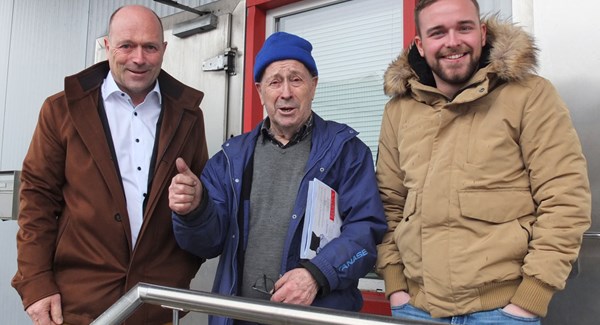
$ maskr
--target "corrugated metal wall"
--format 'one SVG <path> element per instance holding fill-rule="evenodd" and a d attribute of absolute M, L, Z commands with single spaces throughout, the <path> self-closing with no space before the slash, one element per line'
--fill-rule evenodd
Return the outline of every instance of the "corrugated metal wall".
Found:
<path fill-rule="evenodd" d="M 0 0 L 0 44 L 3 44 L 0 47 L 0 162 L 2 157 L 2 149 L 1 145 L 3 142 L 4 137 L 3 126 L 5 123 L 5 116 L 6 94 L 8 73 L 8 69 L 11 40 L 11 33 L 13 5 L 13 0 L 8 1 L 6 0 Z M 1 162 L 0 167 L 1 169 Z"/>
<path fill-rule="evenodd" d="M 6 85 L 2 90 L 4 98 L 0 111 L 3 117 L 0 159 L 0 170 L 20 169 L 22 160 L 27 149 L 40 107 L 44 98 L 62 88 L 64 75 L 74 73 L 85 65 L 87 15 L 89 10 L 88 1 L 74 0 L 55 0 L 49 1 L 27 0 L 4 1 L 2 6 L 8 6 L 7 10 L 1 10 L 3 16 L 10 15 L 9 25 L 2 29 L 0 38 L 4 40 L 1 44 L 9 44 L 4 50 L 7 59 L 2 61 L 4 73 L 0 77 L 6 79 Z"/>
<path fill-rule="evenodd" d="M 37 120 L 39 110 L 44 99 L 62 89 L 64 77 L 77 72 L 94 63 L 95 40 L 106 34 L 110 14 L 120 6 L 130 4 L 142 4 L 155 10 L 160 17 L 169 16 L 182 10 L 150 0 L 113 0 L 101 1 L 79 0 L 0 0 L 0 78 L 0 170 L 20 170 Z M 178 3 L 191 7 L 196 7 L 218 0 L 179 0 Z"/>

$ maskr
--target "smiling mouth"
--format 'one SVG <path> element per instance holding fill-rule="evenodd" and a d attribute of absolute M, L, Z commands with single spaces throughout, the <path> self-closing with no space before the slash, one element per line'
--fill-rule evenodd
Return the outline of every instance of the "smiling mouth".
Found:
<path fill-rule="evenodd" d="M 461 58 L 467 54 L 463 53 L 459 53 L 461 54 L 457 54 L 449 55 L 444 57 L 445 59 L 456 60 Z"/>

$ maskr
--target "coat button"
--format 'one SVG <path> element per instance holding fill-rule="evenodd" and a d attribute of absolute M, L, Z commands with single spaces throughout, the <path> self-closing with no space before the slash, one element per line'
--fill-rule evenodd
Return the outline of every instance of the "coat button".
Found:
<path fill-rule="evenodd" d="M 115 221 L 120 222 L 122 221 L 122 218 L 120 214 L 116 214 L 114 217 Z"/>

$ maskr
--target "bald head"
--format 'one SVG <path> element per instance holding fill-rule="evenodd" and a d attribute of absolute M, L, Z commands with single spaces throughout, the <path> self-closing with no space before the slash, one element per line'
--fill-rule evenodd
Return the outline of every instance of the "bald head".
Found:
<path fill-rule="evenodd" d="M 121 19 L 125 19 L 126 20 L 131 17 L 137 17 L 141 19 L 147 19 L 149 22 L 154 21 L 157 25 L 160 30 L 161 37 L 164 33 L 162 22 L 156 13 L 150 9 L 146 7 L 139 5 L 129 5 L 120 7 L 112 13 L 109 20 L 108 33 L 110 38 L 113 23 L 116 18 L 117 22 Z M 165 39 L 161 38 L 161 42 Z"/>

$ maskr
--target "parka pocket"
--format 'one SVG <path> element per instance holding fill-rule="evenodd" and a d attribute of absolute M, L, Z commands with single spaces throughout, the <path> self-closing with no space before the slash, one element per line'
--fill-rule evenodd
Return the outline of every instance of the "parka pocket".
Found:
<path fill-rule="evenodd" d="M 535 220 L 535 205 L 529 189 L 515 188 L 503 190 L 476 190 L 458 191 L 461 215 L 465 219 L 463 223 L 464 229 L 469 229 L 468 233 L 472 236 L 471 244 L 488 253 L 486 261 L 492 264 L 496 263 L 499 270 L 508 274 L 516 274 L 520 272 L 517 266 L 521 264 L 528 251 L 528 244 L 532 236 L 532 226 Z M 499 251 L 498 247 L 503 247 Z"/>
<path fill-rule="evenodd" d="M 394 232 L 394 240 L 398 248 L 402 262 L 405 267 L 405 271 L 411 274 L 416 274 L 420 268 L 421 252 L 421 246 L 420 233 L 421 231 L 420 218 L 414 218 L 417 214 L 417 202 L 419 198 L 418 191 L 416 190 L 409 190 L 406 199 L 403 212 L 403 219 L 397 226 Z"/>
<path fill-rule="evenodd" d="M 499 224 L 534 214 L 535 210 L 534 202 L 529 189 L 512 189 L 508 190 L 467 190 L 458 192 L 461 214 L 465 217 Z"/>
<path fill-rule="evenodd" d="M 414 214 L 416 210 L 417 193 L 418 192 L 414 190 L 410 190 L 407 195 L 403 212 L 403 219 L 404 221 L 408 221 L 407 219 Z"/>

